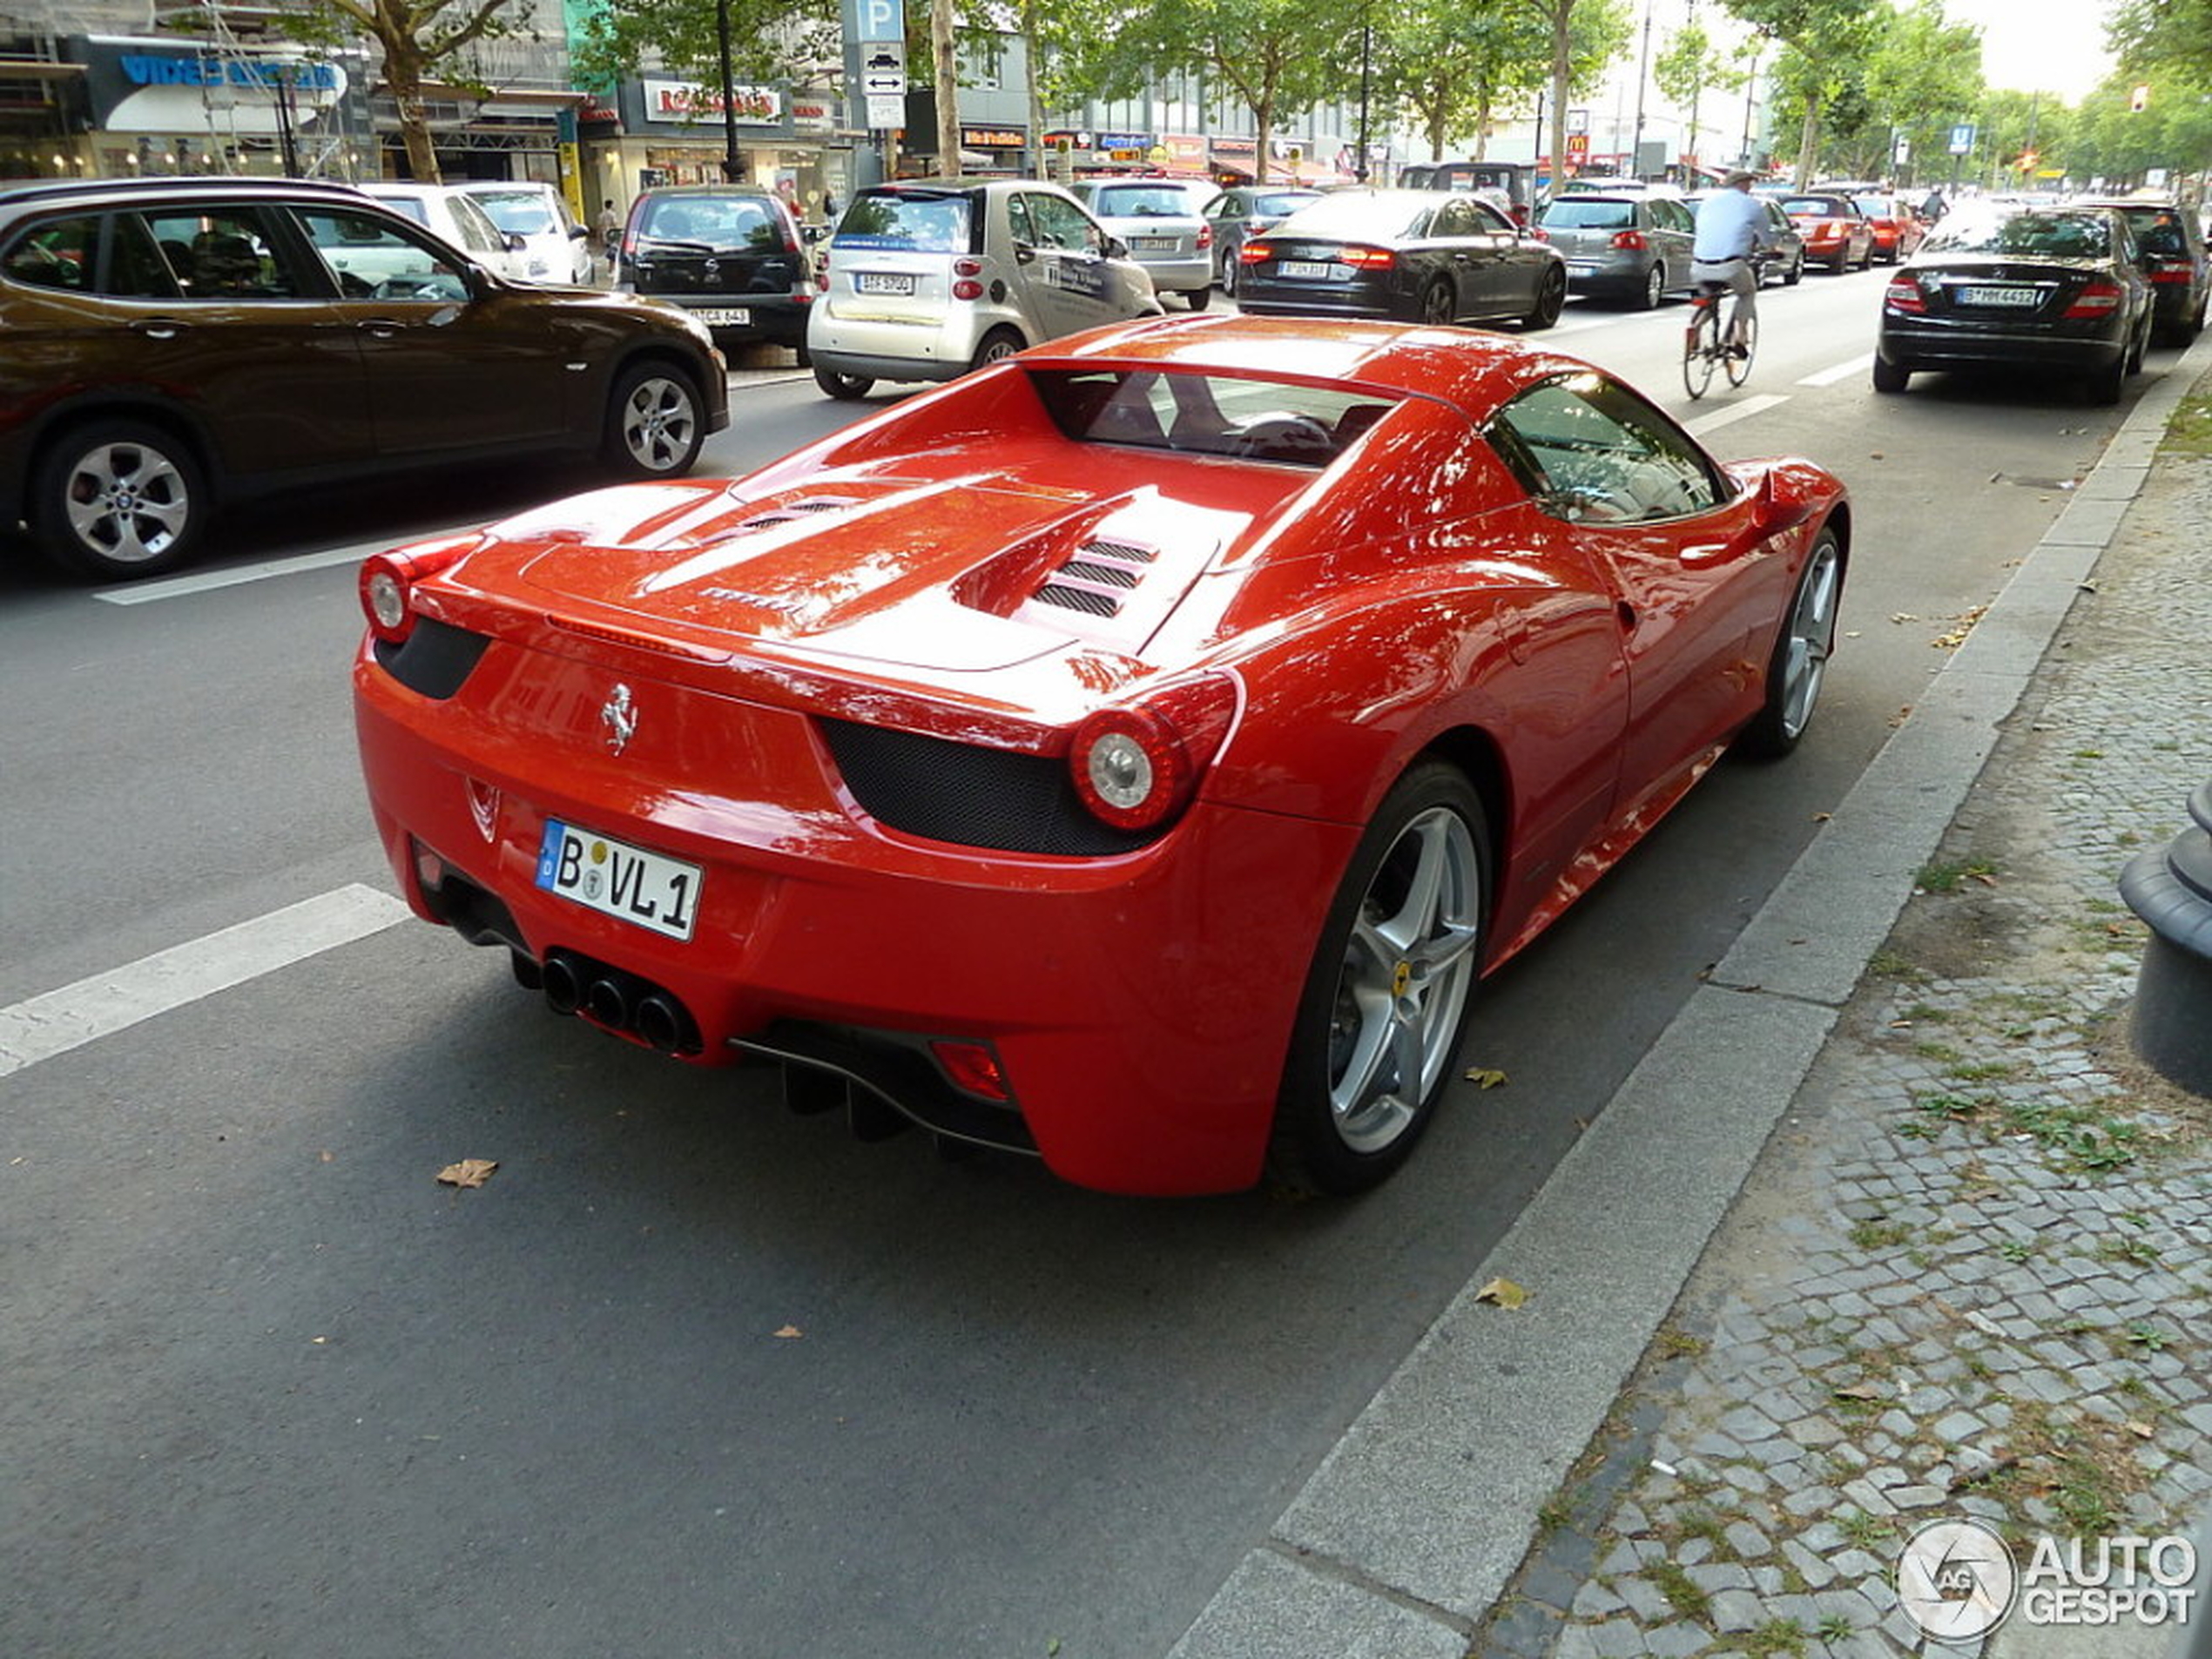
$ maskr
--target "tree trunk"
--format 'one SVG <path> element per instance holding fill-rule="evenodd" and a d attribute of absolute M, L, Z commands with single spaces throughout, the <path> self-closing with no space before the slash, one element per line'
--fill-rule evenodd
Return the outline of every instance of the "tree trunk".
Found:
<path fill-rule="evenodd" d="M 1571 78 L 1571 46 L 1569 30 L 1574 0 L 1551 0 L 1552 20 L 1552 103 L 1550 129 L 1550 192 L 1556 197 L 1566 178 L 1566 106 Z"/>
<path fill-rule="evenodd" d="M 1795 187 L 1800 190 L 1807 189 L 1815 176 L 1822 102 L 1818 92 L 1808 94 L 1801 138 L 1801 147 L 1795 175 Z"/>
<path fill-rule="evenodd" d="M 412 41 L 381 40 L 384 56 L 384 72 L 397 106 L 400 130 L 411 176 L 416 182 L 435 185 L 442 181 L 421 96 L 421 66 L 411 51 Z"/>
<path fill-rule="evenodd" d="M 945 176 L 958 176 L 961 172 L 961 125 L 958 109 L 957 71 L 954 48 L 953 0 L 932 0 L 930 23 L 936 116 L 939 172 Z"/>

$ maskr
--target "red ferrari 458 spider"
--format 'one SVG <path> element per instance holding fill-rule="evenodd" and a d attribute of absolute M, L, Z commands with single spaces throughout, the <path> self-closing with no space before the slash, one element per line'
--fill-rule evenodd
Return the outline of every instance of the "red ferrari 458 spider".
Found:
<path fill-rule="evenodd" d="M 423 917 L 511 952 L 516 974 L 562 1011 L 687 1062 L 778 1063 L 796 1104 L 846 1103 L 863 1129 L 907 1118 L 948 1139 L 1031 1152 L 1067 1180 L 1122 1192 L 1190 1193 L 1248 1187 L 1267 1170 L 1310 1190 L 1359 1190 L 1403 1161 L 1445 1092 L 1477 981 L 1527 944 L 1651 827 L 1730 744 L 1770 755 L 1794 747 L 1811 718 L 1833 638 L 1851 526 L 1841 484 L 1805 461 L 1719 463 L 1635 390 L 1581 361 L 1520 341 L 1449 327 L 1209 316 L 1141 322 L 1059 341 L 915 397 L 734 482 L 662 482 L 604 489 L 367 562 L 361 583 L 370 628 L 354 669 L 360 741 L 377 826 L 407 899 Z"/>

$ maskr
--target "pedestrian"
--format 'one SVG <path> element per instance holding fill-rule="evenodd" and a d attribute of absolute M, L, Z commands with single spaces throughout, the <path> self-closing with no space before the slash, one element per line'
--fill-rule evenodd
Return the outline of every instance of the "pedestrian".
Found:
<path fill-rule="evenodd" d="M 612 198 L 605 198 L 593 223 L 602 253 L 606 261 L 610 280 L 615 272 L 622 218 Z"/>

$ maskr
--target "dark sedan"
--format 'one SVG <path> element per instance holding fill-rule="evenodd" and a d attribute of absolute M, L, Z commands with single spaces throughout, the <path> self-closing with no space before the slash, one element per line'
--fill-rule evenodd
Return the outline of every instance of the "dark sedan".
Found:
<path fill-rule="evenodd" d="M 1559 251 L 1517 230 L 1495 207 L 1472 195 L 1415 190 L 1355 189 L 1329 192 L 1265 235 L 1249 239 L 1240 254 L 1238 302 L 1246 313 L 1412 320 L 1434 324 L 1514 320 L 1530 328 L 1547 328 L 1557 320 L 1567 293 L 1567 266 Z"/>
<path fill-rule="evenodd" d="M 2110 207 L 2126 219 L 2135 239 L 2142 266 L 2152 287 L 2155 305 L 2154 332 L 2169 344 L 2187 347 L 2202 329 L 2207 314 L 2208 290 L 2212 288 L 2212 266 L 2195 213 L 2176 200 L 2130 199 L 2074 204 Z"/>
<path fill-rule="evenodd" d="M 2152 321 L 2151 290 L 2127 221 L 2110 209 L 2020 209 L 1953 213 L 1891 280 L 1885 293 L 1872 379 L 1878 392 L 1900 393 L 1915 370 L 1991 365 L 2046 367 L 2077 373 L 2097 402 L 2117 402 L 2127 375 L 2141 366 Z"/>

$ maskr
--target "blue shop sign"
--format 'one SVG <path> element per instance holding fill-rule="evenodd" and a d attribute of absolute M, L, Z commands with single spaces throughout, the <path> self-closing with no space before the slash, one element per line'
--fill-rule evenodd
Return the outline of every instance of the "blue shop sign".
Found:
<path fill-rule="evenodd" d="M 334 64 L 280 60 L 230 60 L 126 52 L 118 58 L 124 78 L 138 86 L 175 85 L 266 88 L 287 84 L 297 89 L 336 91 L 341 84 Z"/>

